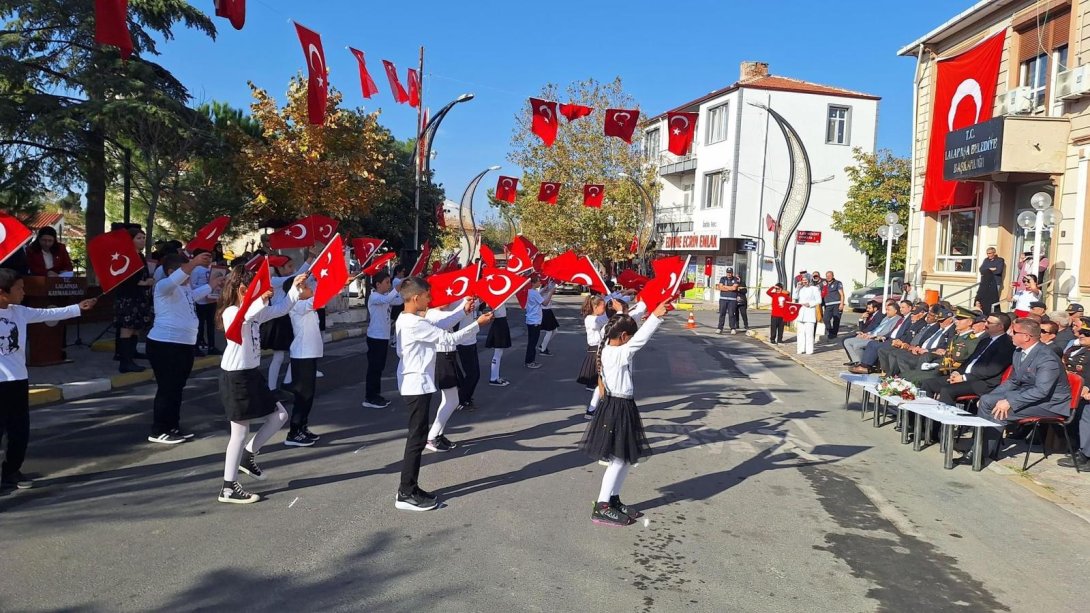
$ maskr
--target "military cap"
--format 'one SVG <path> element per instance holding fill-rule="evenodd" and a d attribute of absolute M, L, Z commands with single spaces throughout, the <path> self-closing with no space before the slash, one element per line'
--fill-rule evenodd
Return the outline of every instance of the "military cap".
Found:
<path fill-rule="evenodd" d="M 958 306 L 954 315 L 957 319 L 974 319 L 978 316 L 978 312 Z"/>
<path fill-rule="evenodd" d="M 1077 313 L 1084 313 L 1084 308 L 1081 304 L 1077 303 L 1070 303 L 1065 311 L 1070 314 Z"/>
<path fill-rule="evenodd" d="M 1029 304 L 1030 309 L 1031 308 L 1043 308 L 1047 309 L 1047 305 L 1045 302 L 1041 301 L 1034 301 Z"/>
<path fill-rule="evenodd" d="M 1090 336 L 1090 323 L 1083 321 L 1081 325 L 1078 330 L 1079 334 L 1085 336 Z"/>
<path fill-rule="evenodd" d="M 930 311 L 931 314 L 941 319 L 945 319 L 953 316 L 952 312 L 944 306 L 940 304 L 935 305 L 931 306 Z"/>

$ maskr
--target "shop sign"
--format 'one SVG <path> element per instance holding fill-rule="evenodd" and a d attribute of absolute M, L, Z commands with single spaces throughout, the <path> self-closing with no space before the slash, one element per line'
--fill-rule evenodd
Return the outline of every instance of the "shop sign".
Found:
<path fill-rule="evenodd" d="M 745 239 L 740 242 L 739 247 L 739 252 L 745 251 L 748 252 L 753 252 L 757 251 L 757 241 L 749 239 Z"/>
<path fill-rule="evenodd" d="M 715 251 L 719 249 L 719 236 L 716 234 L 678 234 L 663 237 L 661 250 L 670 251 L 689 251 L 710 250 Z"/>
<path fill-rule="evenodd" d="M 948 181 L 964 180 L 988 175 L 999 171 L 1001 166 L 1001 152 L 1003 143 L 1004 117 L 998 117 L 960 130 L 950 131 L 946 136 L 944 152 L 943 178 Z"/>

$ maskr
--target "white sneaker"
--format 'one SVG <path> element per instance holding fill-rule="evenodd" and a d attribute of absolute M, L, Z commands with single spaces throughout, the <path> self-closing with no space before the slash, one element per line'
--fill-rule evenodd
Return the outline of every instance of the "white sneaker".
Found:
<path fill-rule="evenodd" d="M 324 373 L 321 371 L 316 371 L 316 378 L 322 378 L 324 377 Z"/>
<path fill-rule="evenodd" d="M 504 379 L 500 378 L 501 379 L 490 380 L 488 385 L 501 387 L 506 386 L 510 384 L 510 382 Z"/>
<path fill-rule="evenodd" d="M 526 364 L 525 363 L 525 367 L 531 369 L 536 369 L 541 368 L 542 365 L 539 363 L 534 362 Z"/>

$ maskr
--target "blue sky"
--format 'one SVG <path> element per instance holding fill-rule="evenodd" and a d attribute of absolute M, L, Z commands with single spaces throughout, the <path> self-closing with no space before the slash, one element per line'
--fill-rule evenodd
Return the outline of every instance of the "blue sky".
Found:
<path fill-rule="evenodd" d="M 505 160 L 516 115 L 547 81 L 563 84 L 590 77 L 606 82 L 619 75 L 645 114 L 655 114 L 736 81 L 741 60 L 768 61 L 771 73 L 880 95 L 879 146 L 907 156 L 910 144 L 913 59 L 896 57 L 897 50 L 974 3 L 970 0 L 919 0 L 909 3 L 880 0 L 793 0 L 678 2 L 581 2 L 451 1 L 381 2 L 354 0 L 247 0 L 247 26 L 239 32 L 217 17 L 218 41 L 181 29 L 174 40 L 161 46 L 161 61 L 188 86 L 197 102 L 215 99 L 246 108 L 250 101 L 247 79 L 268 90 L 282 102 L 289 77 L 307 67 L 290 18 L 322 34 L 332 84 L 345 93 L 345 104 L 383 110 L 380 121 L 401 138 L 413 135 L 416 110 L 392 102 L 380 59 L 395 61 L 404 82 L 405 69 L 415 65 L 419 47 L 425 46 L 425 102 L 434 111 L 463 92 L 473 92 L 477 98 L 454 109 L 445 120 L 433 147 L 438 154 L 432 165 L 449 198 L 457 200 L 472 176 L 492 164 L 504 165 L 503 173 L 518 174 Z M 362 99 L 354 57 L 345 48 L 350 45 L 363 50 L 380 92 L 370 100 Z M 495 185 L 488 179 L 477 193 L 477 211 L 485 210 L 484 185 Z M 212 14 L 213 0 L 192 0 Z"/>

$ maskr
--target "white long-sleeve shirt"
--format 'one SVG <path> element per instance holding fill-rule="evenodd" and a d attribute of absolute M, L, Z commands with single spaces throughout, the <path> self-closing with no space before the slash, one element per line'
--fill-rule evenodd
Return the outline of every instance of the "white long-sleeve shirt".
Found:
<path fill-rule="evenodd" d="M 403 304 L 403 300 L 397 290 L 392 290 L 387 293 L 372 292 L 368 299 L 369 321 L 367 331 L 367 337 L 379 340 L 390 340 L 390 316 L 391 306 Z"/>
<path fill-rule="evenodd" d="M 155 341 L 188 345 L 196 345 L 198 330 L 198 320 L 195 308 L 196 303 L 212 292 L 211 287 L 205 284 L 195 289 L 191 288 L 188 275 L 183 269 L 179 268 L 155 284 L 153 294 L 155 317 L 153 326 L 146 337 Z"/>
<path fill-rule="evenodd" d="M 424 318 L 430 323 L 439 328 L 445 332 L 450 332 L 454 326 L 462 322 L 465 315 L 464 310 L 465 298 L 441 308 L 432 308 L 427 311 Z M 447 338 L 437 342 L 436 351 L 441 352 L 449 352 L 456 351 L 457 341 L 448 342 Z"/>
<path fill-rule="evenodd" d="M 634 356 L 650 339 L 661 323 L 661 319 L 652 314 L 626 344 L 614 346 L 608 344 L 601 349 L 602 377 L 607 393 L 613 396 L 627 398 L 633 398 L 634 388 L 631 370 Z"/>
<path fill-rule="evenodd" d="M 797 302 L 801 304 L 797 321 L 801 323 L 814 323 L 817 321 L 816 312 L 816 306 L 822 303 L 822 299 L 820 289 L 813 286 L 800 287 L 797 296 Z"/>
<path fill-rule="evenodd" d="M 609 318 L 608 314 L 597 315 L 589 315 L 585 317 L 584 322 L 586 332 L 587 344 L 592 346 L 596 346 L 601 343 L 603 329 Z M 635 319 L 640 317 L 647 309 L 647 305 L 640 301 L 637 305 L 628 311 L 628 315 Z"/>
<path fill-rule="evenodd" d="M 437 344 L 441 342 L 453 347 L 462 337 L 477 334 L 479 327 L 476 321 L 455 333 L 447 332 L 418 315 L 403 312 L 398 318 L 395 325 L 397 344 L 397 353 L 400 358 L 397 369 L 397 375 L 399 392 L 404 396 L 422 395 L 436 392 L 434 379 Z"/>
<path fill-rule="evenodd" d="M 191 273 L 189 280 L 189 287 L 195 291 L 203 286 L 208 285 L 211 275 L 211 268 L 202 266 L 196 266 Z M 205 296 L 199 299 L 195 299 L 195 304 L 211 304 L 216 302 L 216 298 L 211 290 Z"/>
<path fill-rule="evenodd" d="M 466 314 L 463 309 L 463 314 L 458 324 L 460 330 L 461 329 L 466 327 L 476 320 L 477 317 L 476 310 Z M 462 346 L 475 346 L 477 342 L 477 335 L 470 335 L 472 336 L 467 336 L 458 341 L 457 345 Z"/>
<path fill-rule="evenodd" d="M 78 303 L 67 307 L 46 309 L 26 307 L 21 305 L 11 305 L 6 308 L 0 308 L 0 380 L 5 382 L 27 380 L 29 375 L 26 366 L 27 325 L 37 323 L 62 320 L 78 317 L 81 313 Z M 7 400 L 0 397 L 0 403 Z"/>
<path fill-rule="evenodd" d="M 239 371 L 257 368 L 260 364 L 261 351 L 260 344 L 260 324 L 288 313 L 298 299 L 298 289 L 293 286 L 285 297 L 268 304 L 261 300 L 255 301 L 244 315 L 241 334 L 242 345 L 228 339 L 221 361 L 221 369 L 229 371 Z M 222 315 L 223 326 L 225 330 L 229 328 L 239 311 L 239 305 L 226 307 Z"/>
<path fill-rule="evenodd" d="M 311 359 L 324 357 L 324 344 L 319 324 L 319 316 L 313 306 L 313 297 L 303 300 L 297 301 L 291 309 L 289 313 L 294 335 L 289 351 L 290 358 L 299 359 Z"/>

